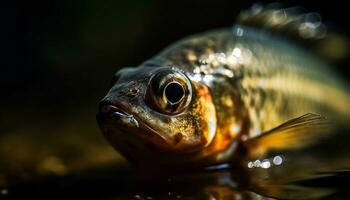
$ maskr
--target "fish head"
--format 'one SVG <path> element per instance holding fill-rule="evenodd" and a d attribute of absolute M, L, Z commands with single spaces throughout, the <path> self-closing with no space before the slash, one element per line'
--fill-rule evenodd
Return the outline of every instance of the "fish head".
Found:
<path fill-rule="evenodd" d="M 183 155 L 184 153 L 195 154 L 199 152 L 209 145 L 214 137 L 216 129 L 216 113 L 214 104 L 208 87 L 201 83 L 191 80 L 186 73 L 175 67 L 161 67 L 157 68 L 145 67 L 140 67 L 136 68 L 125 68 L 116 73 L 115 80 L 107 94 L 100 103 L 99 111 L 97 117 L 98 122 L 103 133 L 112 146 L 127 158 L 132 161 L 136 161 L 141 158 L 148 159 L 147 157 L 156 157 L 157 153 L 166 157 L 170 155 Z"/>

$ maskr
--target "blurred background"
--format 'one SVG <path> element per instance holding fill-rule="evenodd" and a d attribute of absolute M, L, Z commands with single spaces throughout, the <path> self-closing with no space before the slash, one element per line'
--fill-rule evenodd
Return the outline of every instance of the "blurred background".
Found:
<path fill-rule="evenodd" d="M 111 78 L 117 69 L 126 66 L 136 66 L 178 39 L 188 35 L 215 28 L 232 26 L 239 11 L 249 8 L 255 1 L 220 0 L 165 1 L 157 0 L 100 1 L 94 0 L 54 0 L 48 1 L 39 0 L 35 1 L 17 1 L 3 2 L 0 14 L 1 29 L 0 38 L 1 64 L 0 133 L 0 193 L 12 192 L 1 189 L 43 176 L 61 177 L 107 166 L 112 166 L 125 161 L 110 146 L 104 139 L 98 128 L 95 119 L 98 103 L 108 89 Z M 349 34 L 348 17 L 349 8 L 344 1 L 318 1 L 316 5 L 310 1 L 288 1 L 286 5 L 293 6 L 298 5 L 321 14 L 323 19 L 345 35 Z M 340 73 L 347 77 L 348 59 L 338 63 Z M 269 1 L 259 1 L 265 4 Z M 108 176 L 107 171 L 103 176 Z"/>

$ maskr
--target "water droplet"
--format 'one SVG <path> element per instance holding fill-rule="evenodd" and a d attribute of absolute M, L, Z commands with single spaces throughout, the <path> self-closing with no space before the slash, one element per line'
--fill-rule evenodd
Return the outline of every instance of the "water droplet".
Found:
<path fill-rule="evenodd" d="M 269 160 L 268 159 L 264 159 L 266 160 L 263 160 L 260 166 L 262 168 L 267 169 L 271 167 L 271 164 Z"/>
<path fill-rule="evenodd" d="M 230 78 L 232 78 L 234 75 L 232 71 L 223 67 L 218 67 L 220 68 L 216 68 L 212 70 L 213 74 L 216 74 L 229 77 Z"/>
<path fill-rule="evenodd" d="M 276 165 L 281 165 L 283 161 L 283 160 L 281 156 L 275 156 L 273 159 L 273 163 Z"/>
<path fill-rule="evenodd" d="M 201 68 L 197 67 L 193 70 L 193 73 L 198 74 L 200 73 L 200 69 Z"/>
<path fill-rule="evenodd" d="M 240 57 L 242 52 L 241 53 L 241 49 L 236 47 L 236 48 L 233 49 L 232 54 L 232 55 L 236 57 Z"/>
<path fill-rule="evenodd" d="M 237 124 L 235 124 L 230 127 L 232 132 L 236 133 L 236 134 L 240 132 L 241 130 L 241 126 Z"/>
<path fill-rule="evenodd" d="M 220 63 L 225 63 L 226 59 L 226 55 L 223 53 L 216 53 L 215 55 L 215 59 Z"/>
<path fill-rule="evenodd" d="M 200 61 L 199 59 L 199 64 L 202 65 L 207 65 L 207 61 L 205 59 L 201 59 Z"/>
<path fill-rule="evenodd" d="M 242 37 L 244 33 L 244 32 L 243 28 L 239 27 L 235 27 L 233 32 L 234 32 L 235 35 L 239 37 Z"/>
<path fill-rule="evenodd" d="M 211 75 L 206 75 L 203 77 L 203 81 L 208 84 L 212 83 L 215 79 L 215 77 Z"/>
<path fill-rule="evenodd" d="M 232 56 L 228 56 L 227 61 L 228 64 L 231 65 L 237 64 L 238 60 L 237 62 L 237 57 L 230 55 Z"/>
<path fill-rule="evenodd" d="M 261 163 L 261 161 L 260 160 L 256 160 L 255 162 L 254 160 L 254 167 L 260 167 Z"/>
<path fill-rule="evenodd" d="M 285 11 L 286 10 L 275 10 L 277 11 L 273 11 L 271 15 L 270 20 L 269 22 L 273 25 L 277 25 L 282 23 L 287 19 L 287 15 Z"/>
<path fill-rule="evenodd" d="M 253 168 L 254 166 L 253 162 L 248 162 L 248 165 L 247 163 L 248 168 Z"/>

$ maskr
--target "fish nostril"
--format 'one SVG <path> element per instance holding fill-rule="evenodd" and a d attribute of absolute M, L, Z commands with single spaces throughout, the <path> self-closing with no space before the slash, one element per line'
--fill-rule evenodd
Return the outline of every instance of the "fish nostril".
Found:
<path fill-rule="evenodd" d="M 126 88 L 120 91 L 119 94 L 119 95 L 124 97 L 133 98 L 137 96 L 139 92 L 139 89 L 134 87 L 132 88 Z"/>

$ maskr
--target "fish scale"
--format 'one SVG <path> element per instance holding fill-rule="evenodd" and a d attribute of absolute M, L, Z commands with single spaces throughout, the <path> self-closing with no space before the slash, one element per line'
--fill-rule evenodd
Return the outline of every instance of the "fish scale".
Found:
<path fill-rule="evenodd" d="M 342 83 L 338 82 L 336 76 L 326 68 L 332 68 L 323 63 L 304 50 L 277 37 L 273 37 L 261 31 L 248 28 L 240 27 L 245 33 L 241 36 L 234 35 L 235 31 L 229 29 L 211 32 L 185 40 L 183 45 L 173 46 L 163 54 L 159 55 L 171 60 L 170 65 L 177 66 L 182 69 L 191 72 L 201 73 L 207 75 L 219 76 L 218 74 L 212 73 L 213 69 L 223 68 L 227 68 L 233 71 L 233 81 L 240 85 L 239 92 L 246 108 L 248 109 L 252 123 L 252 135 L 257 136 L 257 131 L 260 133 L 274 127 L 287 120 L 300 115 L 306 112 L 312 112 L 321 114 L 332 115 L 341 113 L 345 115 L 349 115 L 349 110 L 346 106 L 349 99 L 348 95 L 341 88 Z M 249 63 L 229 63 L 235 48 L 243 49 L 254 54 L 249 57 Z M 330 91 L 335 94 L 333 99 L 327 98 L 328 94 L 326 94 L 322 91 Z M 206 67 L 198 67 L 197 63 L 202 63 L 206 63 Z M 195 55 L 191 57 L 200 58 L 190 60 L 188 54 Z M 197 47 L 204 49 L 212 49 L 205 52 Z M 191 50 L 191 45 L 196 47 Z M 323 81 L 327 81 L 326 85 Z M 254 102 L 252 106 L 250 102 Z M 165 65 L 168 63 L 161 63 Z"/>

